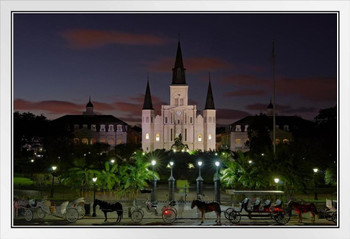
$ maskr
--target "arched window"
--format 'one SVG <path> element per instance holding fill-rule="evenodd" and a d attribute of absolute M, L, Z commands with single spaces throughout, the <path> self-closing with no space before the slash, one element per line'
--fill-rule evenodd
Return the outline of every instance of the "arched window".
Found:
<path fill-rule="evenodd" d="M 201 142 L 202 140 L 202 135 L 200 134 L 198 134 L 198 141 Z"/>
<path fill-rule="evenodd" d="M 75 144 L 79 144 L 80 141 L 79 138 L 74 138 L 74 142 Z"/>
<path fill-rule="evenodd" d="M 158 132 L 156 135 L 156 141 L 159 142 L 160 140 L 160 136 Z"/>
<path fill-rule="evenodd" d="M 93 137 L 90 141 L 91 144 L 95 144 L 96 143 L 96 139 L 94 138 Z"/>
<path fill-rule="evenodd" d="M 287 139 L 283 139 L 283 143 L 288 144 L 289 142 L 289 140 Z"/>
<path fill-rule="evenodd" d="M 145 138 L 147 141 L 149 138 L 149 133 L 146 133 Z"/>
<path fill-rule="evenodd" d="M 83 138 L 82 141 L 83 144 L 88 144 L 88 139 L 87 138 Z"/>
<path fill-rule="evenodd" d="M 99 142 L 102 143 L 106 143 L 106 142 L 105 138 L 100 138 Z"/>
<path fill-rule="evenodd" d="M 210 133 L 208 136 L 208 140 L 211 140 L 212 139 L 212 135 Z"/>
<path fill-rule="evenodd" d="M 114 145 L 114 139 L 110 139 L 112 138 L 108 139 L 108 144 L 110 145 Z"/>

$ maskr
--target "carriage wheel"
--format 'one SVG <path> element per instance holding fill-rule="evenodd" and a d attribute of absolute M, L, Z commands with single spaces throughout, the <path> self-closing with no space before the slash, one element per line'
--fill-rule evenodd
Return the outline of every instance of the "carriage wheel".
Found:
<path fill-rule="evenodd" d="M 69 222 L 73 223 L 77 221 L 79 217 L 79 214 L 77 209 L 75 208 L 69 208 L 66 212 L 66 220 Z"/>
<path fill-rule="evenodd" d="M 175 210 L 174 210 L 171 208 L 167 208 L 162 211 L 162 217 L 164 222 L 171 224 L 176 220 L 176 215 L 177 217 Z"/>
<path fill-rule="evenodd" d="M 142 221 L 143 217 L 143 211 L 139 209 L 137 209 L 133 211 L 131 215 L 131 220 L 135 223 L 140 223 Z"/>
<path fill-rule="evenodd" d="M 336 225 L 337 223 L 337 213 L 336 212 L 332 214 L 332 220 Z"/>
<path fill-rule="evenodd" d="M 274 216 L 274 220 L 279 224 L 284 225 L 289 222 L 291 215 L 291 210 L 285 210 L 287 211 L 282 211 L 275 214 Z"/>
<path fill-rule="evenodd" d="M 38 217 L 41 219 L 42 219 L 46 216 L 46 212 L 41 208 L 38 208 L 37 213 Z"/>
<path fill-rule="evenodd" d="M 229 217 L 230 213 L 235 209 L 232 208 L 228 208 L 224 211 L 224 215 L 227 220 L 229 220 Z"/>
<path fill-rule="evenodd" d="M 234 224 L 238 224 L 240 222 L 241 218 L 241 216 L 239 212 L 234 212 L 236 211 L 232 210 L 228 217 L 228 220 L 230 220 L 230 222 Z"/>
<path fill-rule="evenodd" d="M 78 206 L 77 208 L 79 216 L 79 220 L 80 219 L 84 217 L 86 212 L 84 206 Z"/>
<path fill-rule="evenodd" d="M 30 221 L 33 219 L 33 213 L 30 209 L 26 209 L 24 215 L 25 220 L 29 222 Z"/>

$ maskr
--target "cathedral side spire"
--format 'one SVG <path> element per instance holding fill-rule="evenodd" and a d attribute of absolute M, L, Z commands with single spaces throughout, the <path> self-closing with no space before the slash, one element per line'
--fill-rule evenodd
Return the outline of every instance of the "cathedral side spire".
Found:
<path fill-rule="evenodd" d="M 143 107 L 143 110 L 149 109 L 147 110 L 153 110 L 152 100 L 151 95 L 149 84 L 149 80 L 147 80 L 147 85 L 145 95 Z"/>
<path fill-rule="evenodd" d="M 172 84 L 175 85 L 177 84 L 186 85 L 185 74 L 185 69 L 183 64 L 182 53 L 181 48 L 180 41 L 179 39 L 178 44 L 175 63 L 173 70 L 172 68 L 173 72 Z"/>
<path fill-rule="evenodd" d="M 209 82 L 207 95 L 205 109 L 215 109 L 214 101 L 213 97 L 211 84 L 210 73 L 209 74 Z"/>

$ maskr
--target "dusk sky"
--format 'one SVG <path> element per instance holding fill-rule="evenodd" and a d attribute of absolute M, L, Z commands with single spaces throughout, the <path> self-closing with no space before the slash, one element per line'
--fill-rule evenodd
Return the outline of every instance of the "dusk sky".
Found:
<path fill-rule="evenodd" d="M 320 109 L 335 106 L 337 101 L 337 14 L 247 14 L 243 13 L 207 14 L 144 14 L 25 14 L 15 13 L 14 18 L 14 110 L 44 115 L 51 120 L 66 114 L 82 114 L 90 95 L 94 106 L 94 110 L 101 114 L 111 114 L 133 125 L 141 123 L 140 119 L 148 72 L 154 109 L 159 110 L 161 104 L 169 104 L 169 93 L 179 33 L 189 93 L 190 104 L 197 104 L 197 109 L 202 110 L 205 104 L 208 82 L 208 73 L 210 71 L 218 124 L 232 123 L 245 116 L 258 114 L 265 111 L 273 91 L 271 60 L 272 40 L 275 39 L 276 69 L 276 107 L 279 115 L 297 115 L 307 119 L 313 119 Z"/>

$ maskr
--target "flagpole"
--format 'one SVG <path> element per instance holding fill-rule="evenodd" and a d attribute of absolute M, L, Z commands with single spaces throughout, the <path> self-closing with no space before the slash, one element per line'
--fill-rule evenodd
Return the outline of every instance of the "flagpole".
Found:
<path fill-rule="evenodd" d="M 274 160 L 276 157 L 276 122 L 276 115 L 275 92 L 275 52 L 274 45 L 274 41 L 273 39 L 272 46 L 272 65 L 273 83 L 273 146 Z"/>

